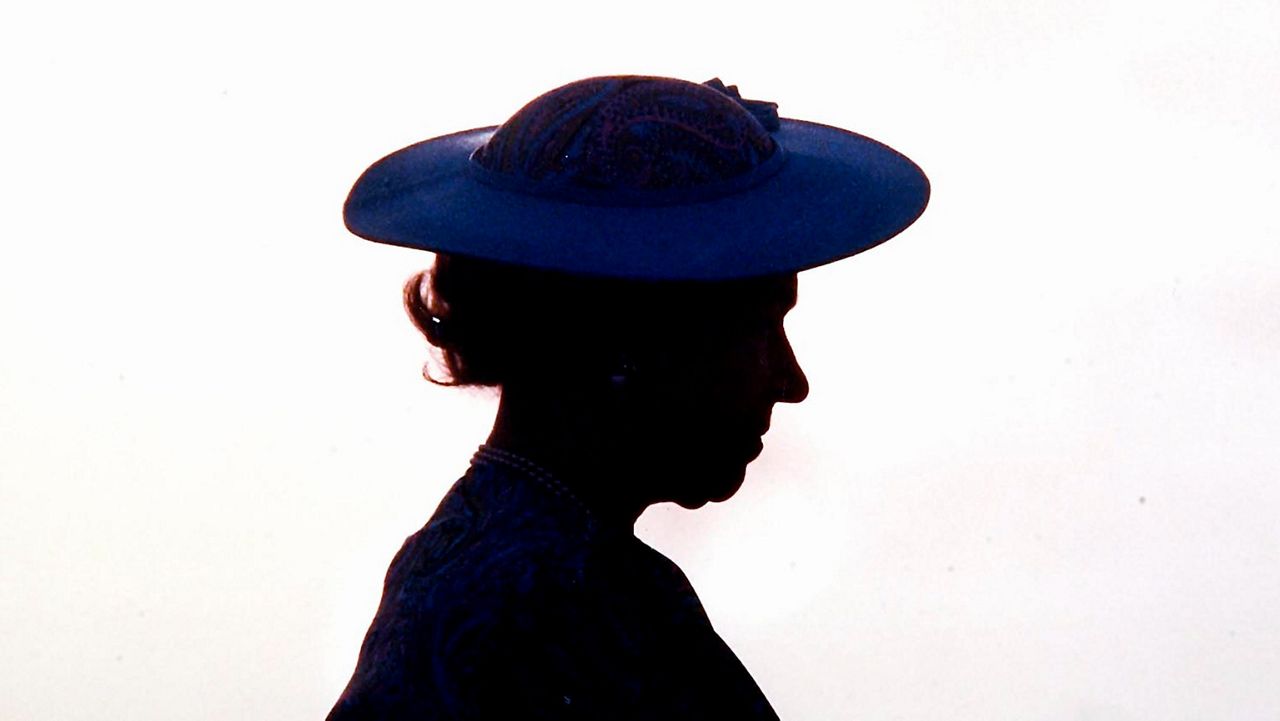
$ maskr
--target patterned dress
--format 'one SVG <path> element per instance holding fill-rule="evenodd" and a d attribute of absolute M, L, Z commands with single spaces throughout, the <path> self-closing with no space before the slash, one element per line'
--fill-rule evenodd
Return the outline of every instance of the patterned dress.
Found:
<path fill-rule="evenodd" d="M 329 721 L 472 719 L 729 720 L 778 719 L 756 683 L 712 627 L 687 578 L 675 564 L 624 529 L 603 527 L 538 472 L 508 455 L 482 445 L 466 474 L 453 485 L 426 526 L 408 539 L 390 566 L 380 607 L 364 641 L 353 677 L 328 717 Z"/>

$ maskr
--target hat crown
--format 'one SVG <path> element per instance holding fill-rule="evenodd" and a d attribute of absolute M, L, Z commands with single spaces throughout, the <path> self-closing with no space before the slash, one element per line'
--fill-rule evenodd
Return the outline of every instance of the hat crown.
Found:
<path fill-rule="evenodd" d="M 670 78 L 628 75 L 587 78 L 556 88 L 529 102 L 494 132 L 490 139 L 476 150 L 471 159 L 488 177 L 499 176 L 506 186 L 533 191 L 555 189 L 595 192 L 680 191 L 716 186 L 758 170 L 780 150 L 765 125 L 777 127 L 776 104 L 739 99 L 735 86 L 726 87 L 717 79 L 701 84 Z"/>

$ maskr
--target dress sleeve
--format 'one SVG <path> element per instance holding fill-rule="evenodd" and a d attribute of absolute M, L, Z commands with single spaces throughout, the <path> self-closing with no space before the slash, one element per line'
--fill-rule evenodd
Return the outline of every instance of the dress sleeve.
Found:
<path fill-rule="evenodd" d="M 447 642 L 442 646 L 436 686 L 447 700 L 451 717 L 463 721 L 498 719 L 526 719 L 532 721 L 564 721 L 626 718 L 615 711 L 628 703 L 626 688 L 620 688 L 615 677 L 621 661 L 607 649 L 607 639 L 593 632 L 594 622 L 584 616 L 587 611 L 574 588 L 547 587 L 528 592 L 481 618 L 472 615 L 466 625 L 449 629 Z"/>
<path fill-rule="evenodd" d="M 534 721 L 776 721 L 776 715 L 746 669 L 702 615 L 691 619 L 683 602 L 679 608 L 650 599 L 619 599 L 595 586 L 555 585 L 521 598 L 521 603 L 497 618 L 456 637 L 448 667 L 455 703 L 452 718 L 476 721 L 483 719 L 530 719 Z"/>
<path fill-rule="evenodd" d="M 328 721 L 489 721 L 497 718 L 530 721 L 744 721 L 777 718 L 742 664 L 713 630 L 687 580 L 672 563 L 657 557 L 610 554 L 608 564 L 595 563 L 584 574 L 580 563 L 552 563 L 542 559 L 485 563 L 488 554 L 475 554 L 455 575 L 443 572 L 431 576 L 431 583 L 417 584 L 415 574 L 393 575 L 385 590 L 382 606 L 364 642 L 355 674 Z"/>

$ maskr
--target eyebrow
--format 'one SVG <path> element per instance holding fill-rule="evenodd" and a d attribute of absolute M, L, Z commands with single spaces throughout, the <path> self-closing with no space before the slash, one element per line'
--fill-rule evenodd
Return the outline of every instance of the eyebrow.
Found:
<path fill-rule="evenodd" d="M 760 308 L 771 315 L 776 314 L 776 317 L 780 319 L 787 315 L 797 304 L 797 298 L 795 294 L 785 295 L 780 294 L 765 303 Z"/>
<path fill-rule="evenodd" d="M 778 293 L 775 302 L 782 306 L 784 311 L 788 311 L 792 309 L 797 305 L 798 299 L 798 287 L 792 285 L 785 290 Z"/>

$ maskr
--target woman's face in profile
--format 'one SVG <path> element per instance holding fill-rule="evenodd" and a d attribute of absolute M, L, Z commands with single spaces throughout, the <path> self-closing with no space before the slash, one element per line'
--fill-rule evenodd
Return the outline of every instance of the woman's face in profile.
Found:
<path fill-rule="evenodd" d="M 795 274 L 769 282 L 743 301 L 693 320 L 692 332 L 680 343 L 659 350 L 661 371 L 643 385 L 638 404 L 642 408 L 640 441 L 659 466 L 654 471 L 671 480 L 669 487 L 663 489 L 665 498 L 690 509 L 731 497 L 743 483 L 746 465 L 757 457 L 763 448 L 761 438 L 768 429 L 775 402 L 799 403 L 808 395 L 808 382 L 795 357 L 784 329 L 784 317 L 797 300 Z M 638 457 L 645 457 L 644 447 L 636 449 Z M 660 449 L 670 449 L 670 453 L 653 453 Z"/>

